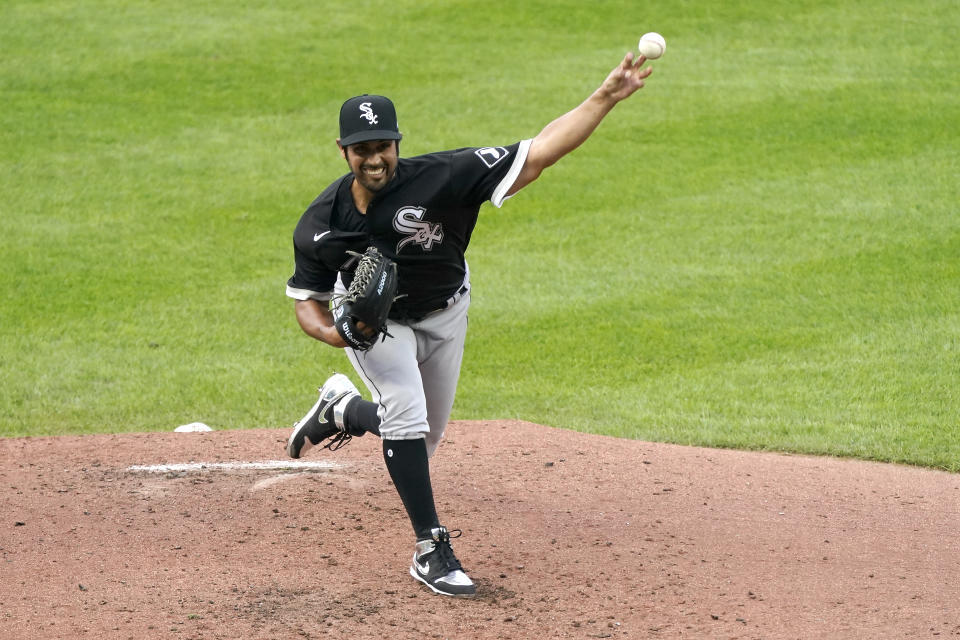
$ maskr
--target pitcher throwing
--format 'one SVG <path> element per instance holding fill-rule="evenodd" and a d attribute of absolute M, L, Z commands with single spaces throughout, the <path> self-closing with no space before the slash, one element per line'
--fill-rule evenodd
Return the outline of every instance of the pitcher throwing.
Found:
<path fill-rule="evenodd" d="M 442 439 L 453 404 L 462 360 L 470 299 L 470 275 L 464 256 L 482 204 L 488 200 L 496 207 L 538 178 L 542 171 L 582 144 L 616 104 L 640 90 L 652 70 L 630 52 L 583 103 L 548 124 L 535 138 L 498 146 L 471 147 L 408 158 L 399 158 L 401 136 L 393 103 L 384 96 L 364 95 L 349 99 L 340 107 L 338 147 L 350 170 L 325 189 L 302 216 L 294 232 L 295 273 L 287 282 L 287 295 L 295 300 L 296 318 L 305 333 L 333 347 L 342 348 L 373 399 L 364 401 L 348 377 L 337 373 L 320 388 L 320 398 L 293 429 L 286 450 L 293 459 L 319 444 L 332 450 L 369 431 L 381 437 L 384 461 L 413 527 L 415 542 L 410 574 L 438 594 L 471 597 L 477 589 L 452 551 L 450 540 L 461 533 L 441 526 L 434 502 L 428 462 Z M 350 288 L 359 262 L 370 246 L 396 267 L 396 292 L 391 291 L 386 327 L 374 327 L 342 300 L 357 300 L 357 287 Z M 381 263 L 372 268 L 389 271 L 389 265 Z"/>

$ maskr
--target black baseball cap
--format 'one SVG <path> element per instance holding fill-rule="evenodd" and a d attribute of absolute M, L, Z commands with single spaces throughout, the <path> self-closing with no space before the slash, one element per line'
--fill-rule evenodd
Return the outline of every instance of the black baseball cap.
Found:
<path fill-rule="evenodd" d="M 349 99 L 341 107 L 339 120 L 340 130 L 340 145 L 344 147 L 357 143 L 372 140 L 399 140 L 403 137 L 399 132 L 395 108 L 392 102 L 384 96 L 363 94 Z"/>

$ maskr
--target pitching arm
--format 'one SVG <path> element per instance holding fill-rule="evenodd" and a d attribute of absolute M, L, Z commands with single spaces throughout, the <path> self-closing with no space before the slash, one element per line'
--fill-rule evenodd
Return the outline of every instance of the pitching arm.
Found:
<path fill-rule="evenodd" d="M 644 86 L 644 81 L 652 72 L 652 67 L 642 68 L 646 58 L 641 55 L 634 60 L 633 52 L 628 52 L 618 66 L 612 70 L 600 87 L 580 105 L 551 122 L 533 139 L 523 168 L 507 194 L 512 195 L 538 178 L 544 169 L 552 165 L 582 144 L 617 103 L 627 98 Z"/>

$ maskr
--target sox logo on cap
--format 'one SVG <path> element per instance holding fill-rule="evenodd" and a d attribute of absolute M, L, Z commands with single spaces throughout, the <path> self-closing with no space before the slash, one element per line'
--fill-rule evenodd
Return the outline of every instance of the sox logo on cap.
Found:
<path fill-rule="evenodd" d="M 370 125 L 378 124 L 378 117 L 374 113 L 371 107 L 371 102 L 365 102 L 361 104 L 360 103 L 359 108 L 362 113 L 360 117 L 366 119 Z"/>

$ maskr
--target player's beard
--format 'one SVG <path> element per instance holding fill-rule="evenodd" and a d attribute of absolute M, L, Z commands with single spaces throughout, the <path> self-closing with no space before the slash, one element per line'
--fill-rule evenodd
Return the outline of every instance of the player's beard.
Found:
<path fill-rule="evenodd" d="M 396 166 L 391 167 L 385 163 L 373 165 L 365 163 L 361 165 L 359 171 L 355 172 L 355 176 L 360 185 L 366 189 L 374 193 L 378 192 L 387 186 L 392 179 L 396 170 Z M 382 172 L 379 174 L 366 173 L 371 169 L 378 169 L 382 167 Z"/>

